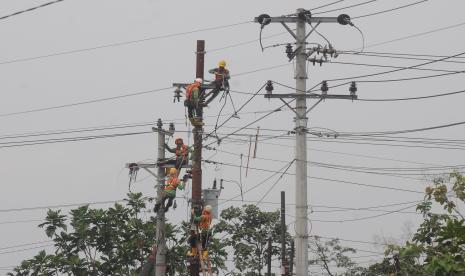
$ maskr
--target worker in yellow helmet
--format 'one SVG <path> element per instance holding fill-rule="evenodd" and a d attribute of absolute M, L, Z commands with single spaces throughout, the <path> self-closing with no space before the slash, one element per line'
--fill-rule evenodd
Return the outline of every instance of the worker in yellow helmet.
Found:
<path fill-rule="evenodd" d="M 187 177 L 184 177 L 182 182 L 178 179 L 177 174 L 178 176 L 178 172 L 176 168 L 171 168 L 169 171 L 168 178 L 161 194 L 161 198 L 157 198 L 157 203 L 155 204 L 154 211 L 157 212 L 162 205 L 165 206 L 165 212 L 167 212 L 172 205 L 174 200 L 176 196 L 176 191 L 177 189 L 182 190 L 184 189 L 184 185 L 187 181 Z M 165 200 L 168 200 L 167 204 L 165 205 Z"/>
<path fill-rule="evenodd" d="M 215 75 L 215 81 L 214 81 L 217 86 L 217 87 L 221 87 L 225 89 L 225 90 L 229 90 L 229 85 L 228 81 L 230 78 L 230 74 L 228 69 L 226 69 L 226 62 L 225 60 L 221 60 L 220 62 L 219 60 L 218 67 L 216 68 L 210 69 L 209 72 L 210 73 Z"/>
<path fill-rule="evenodd" d="M 215 78 L 213 82 L 215 86 L 216 87 L 205 96 L 206 100 L 205 103 L 208 104 L 218 95 L 221 90 L 227 91 L 228 93 L 229 89 L 229 85 L 230 73 L 228 69 L 226 69 L 226 61 L 224 60 L 220 60 L 217 68 L 210 69 L 208 72 L 215 75 Z"/>

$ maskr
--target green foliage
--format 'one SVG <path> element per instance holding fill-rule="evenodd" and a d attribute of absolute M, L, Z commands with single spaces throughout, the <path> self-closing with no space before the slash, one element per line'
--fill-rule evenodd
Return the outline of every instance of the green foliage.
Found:
<path fill-rule="evenodd" d="M 465 275 L 465 221 L 463 216 L 457 208 L 457 202 L 465 203 L 465 178 L 457 172 L 453 172 L 447 177 L 438 178 L 433 181 L 433 185 L 426 188 L 424 201 L 417 205 L 417 209 L 422 215 L 424 220 L 420 225 L 413 237 L 412 241 L 401 247 L 397 246 L 389 246 L 386 251 L 386 256 L 398 254 L 402 273 L 406 275 L 433 275 L 437 276 L 448 275 Z M 371 266 L 368 270 L 374 273 L 388 273 L 395 272 L 392 265 L 384 265 L 390 262 L 390 258 L 386 258 L 383 262 Z M 437 214 L 432 211 L 435 205 L 445 210 L 445 213 Z M 455 201 L 451 199 L 455 196 Z"/>
<path fill-rule="evenodd" d="M 242 272 L 237 275 L 261 275 L 266 263 L 267 255 L 267 239 L 271 234 L 272 242 L 272 256 L 280 256 L 280 242 L 281 238 L 280 215 L 279 211 L 273 212 L 264 212 L 254 205 L 245 205 L 240 208 L 231 207 L 226 209 L 221 212 L 221 220 L 217 225 L 217 232 L 225 232 L 227 238 L 223 239 L 223 243 L 230 247 L 234 253 L 233 259 L 236 269 Z M 291 240 L 289 233 L 286 233 L 288 248 Z"/>
<path fill-rule="evenodd" d="M 151 199 L 143 198 L 141 193 L 129 194 L 125 206 L 118 203 L 107 209 L 92 209 L 88 206 L 84 206 L 71 210 L 69 216 L 62 215 L 60 210 L 48 210 L 45 222 L 39 225 L 54 242 L 54 254 L 48 254 L 44 251 L 39 252 L 35 257 L 24 261 L 8 275 L 15 276 L 40 275 L 137 275 L 151 251 L 151 247 L 155 240 L 155 230 L 156 224 L 155 217 L 145 221 L 138 217 L 142 210 L 146 208 L 146 203 Z M 165 236 L 167 243 L 172 246 L 168 249 L 167 256 L 168 266 L 175 268 L 180 275 L 186 275 L 184 262 L 187 248 L 181 227 L 166 223 Z M 225 252 L 221 250 L 221 246 L 216 246 L 220 252 L 212 254 L 217 255 L 216 263 L 224 266 L 224 256 Z"/>

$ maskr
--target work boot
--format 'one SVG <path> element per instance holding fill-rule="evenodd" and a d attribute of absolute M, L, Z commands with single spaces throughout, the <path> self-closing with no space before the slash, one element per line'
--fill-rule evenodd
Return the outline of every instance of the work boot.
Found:
<path fill-rule="evenodd" d="M 188 251 L 187 256 L 192 257 L 197 255 L 197 249 L 198 248 L 192 247 L 190 251 Z"/>
<path fill-rule="evenodd" d="M 202 257 L 205 261 L 208 257 L 210 255 L 208 254 L 208 250 L 204 250 L 202 256 Z"/>

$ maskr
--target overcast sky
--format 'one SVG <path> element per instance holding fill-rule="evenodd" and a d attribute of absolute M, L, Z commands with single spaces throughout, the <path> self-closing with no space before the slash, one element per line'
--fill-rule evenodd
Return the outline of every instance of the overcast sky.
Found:
<path fill-rule="evenodd" d="M 156 137 L 153 133 L 95 140 L 14 147 L 2 143 L 43 139 L 149 131 L 151 126 L 45 136 L 35 136 L 3 139 L 14 134 L 153 122 L 160 117 L 166 122 L 176 122 L 177 136 L 189 140 L 182 102 L 174 105 L 172 89 L 129 97 L 37 112 L 12 115 L 12 113 L 64 105 L 169 87 L 174 82 L 191 82 L 195 76 L 195 47 L 197 38 L 206 40 L 205 69 L 213 68 L 220 59 L 225 59 L 232 74 L 231 90 L 252 93 L 269 80 L 295 87 L 293 64 L 287 62 L 283 46 L 267 48 L 263 53 L 258 42 L 259 25 L 251 22 L 254 16 L 265 13 L 275 16 L 293 13 L 298 8 L 311 9 L 334 1 L 207 0 L 203 1 L 117 0 L 68 0 L 47 7 L 1 20 L 0 67 L 0 172 L 1 178 L 0 211 L 0 268 L 8 268 L 37 253 L 36 245 L 7 249 L 2 248 L 47 240 L 36 220 L 44 219 L 46 209 L 8 212 L 4 210 L 30 207 L 119 200 L 128 192 L 126 162 L 156 159 Z M 422 216 L 409 213 L 396 213 L 358 221 L 336 222 L 383 214 L 409 205 L 385 207 L 380 211 L 320 212 L 331 210 L 317 205 L 359 208 L 421 200 L 422 193 L 376 188 L 312 178 L 308 182 L 308 202 L 312 207 L 310 234 L 373 242 L 376 236 L 401 238 L 408 224 L 415 230 Z M 464 25 L 416 36 L 410 36 L 465 22 L 463 18 L 464 2 L 459 0 L 431 0 L 410 7 L 352 20 L 364 33 L 366 52 L 378 52 L 450 56 L 464 52 Z M 446 97 L 394 102 L 374 102 L 326 100 L 309 113 L 309 127 L 330 129 L 336 132 L 365 132 L 415 129 L 464 121 L 463 93 Z M 454 166 L 465 165 L 463 149 L 445 149 L 442 145 L 409 142 L 408 147 L 398 146 L 399 142 L 340 138 L 320 138 L 309 135 L 308 161 L 344 166 L 378 168 L 419 168 L 440 165 Z M 416 97 L 463 90 L 463 78 L 460 73 L 415 80 L 367 83 L 358 82 L 358 97 L 365 99 L 382 99 Z M 403 67 L 420 64 L 428 61 L 341 54 L 331 63 L 309 67 L 308 89 L 324 80 L 364 75 L 393 69 L 339 63 L 353 63 Z M 308 176 L 417 191 L 423 191 L 431 175 L 429 170 L 415 170 L 413 175 L 386 175 L 334 169 L 309 164 Z M 250 167 L 279 170 L 295 157 L 293 135 L 258 143 L 256 159 L 250 159 Z M 247 179 L 243 168 L 206 164 L 203 168 L 204 187 L 210 187 L 214 178 L 238 181 L 241 173 L 244 192 L 273 173 L 249 169 Z M 353 50 L 362 48 L 362 37 L 354 27 L 323 23 L 318 29 L 337 50 Z M 259 95 L 245 106 L 239 119 L 233 119 L 217 132 L 222 136 L 249 123 L 282 104 L 279 100 L 267 100 Z M 437 62 L 421 67 L 435 70 L 408 70 L 353 80 L 395 80 L 464 70 L 461 63 Z M 249 144 L 226 139 L 218 149 L 232 153 L 204 151 L 204 158 L 240 166 L 240 154 L 247 155 Z M 386 10 L 416 2 L 412 0 L 380 0 L 351 8 L 321 14 L 317 16 L 335 16 L 345 12 L 353 17 Z M 293 112 L 283 109 L 250 126 L 280 131 L 260 131 L 264 135 L 284 134 L 293 129 Z M 458 126 L 400 135 L 405 137 L 465 140 L 464 126 Z M 285 189 L 287 203 L 295 203 L 294 177 L 286 174 L 262 201 L 279 203 L 280 191 Z M 263 30 L 263 46 L 294 42 L 280 24 L 271 24 Z M 47 2 L 35 0 L 3 0 L 0 4 L 0 17 Z M 154 179 L 142 171 L 132 189 L 153 196 Z M 206 131 L 212 130 L 223 102 L 217 99 L 205 112 Z M 244 195 L 246 201 L 258 201 L 276 181 L 276 177 Z M 169 213 L 169 221 L 178 222 L 187 217 L 187 206 L 183 200 L 178 200 L 178 209 Z M 221 196 L 222 201 L 240 194 L 238 185 L 227 182 Z M 313 11 L 322 12 L 366 2 L 360 0 L 348 0 Z M 236 109 L 249 99 L 249 94 L 231 93 Z M 248 140 L 254 129 L 245 129 L 230 138 Z M 348 246 L 368 250 L 377 250 L 369 244 L 343 242 Z M 327 45 L 326 41 L 314 32 L 307 41 Z M 328 91 L 335 94 L 348 94 L 349 84 Z M 194 33 L 187 32 L 237 23 L 245 24 Z M 288 205 L 286 222 L 293 223 L 294 207 Z M 261 203 L 260 207 L 266 210 L 277 210 L 279 204 Z M 292 93 L 290 89 L 276 85 L 273 93 Z M 382 256 L 356 259 L 363 264 L 381 259 Z M 230 115 L 234 108 L 229 100 L 222 112 Z M 239 206 L 242 202 L 229 202 L 220 207 Z M 259 70 L 277 65 L 284 65 L 273 69 Z M 329 82 L 330 86 L 345 82 Z M 279 159 L 283 162 L 258 159 Z M 29 249 L 12 253 L 7 251 Z M 413 212 L 414 207 L 403 211 Z M 9 223 L 24 220 L 29 222 Z"/>

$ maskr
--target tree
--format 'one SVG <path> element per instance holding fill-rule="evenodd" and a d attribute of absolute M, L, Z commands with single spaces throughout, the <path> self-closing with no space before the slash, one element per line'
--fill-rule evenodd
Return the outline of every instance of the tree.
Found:
<path fill-rule="evenodd" d="M 465 177 L 457 172 L 452 172 L 446 177 L 441 177 L 434 180 L 433 185 L 426 188 L 424 201 L 417 205 L 417 209 L 422 215 L 424 220 L 418 228 L 411 241 L 406 242 L 405 246 L 388 246 L 386 252 L 386 256 L 398 256 L 401 272 L 406 275 L 433 275 L 437 276 L 448 275 L 465 275 L 465 222 L 464 217 L 456 205 L 465 203 Z M 373 273 L 387 273 L 394 272 L 393 267 L 388 265 L 391 259 L 390 257 L 386 257 L 383 262 L 370 266 L 369 271 Z M 435 213 L 432 211 L 434 207 L 443 209 L 446 213 Z"/>
<path fill-rule="evenodd" d="M 231 207 L 226 209 L 221 212 L 221 219 L 217 226 L 217 232 L 225 232 L 227 238 L 223 241 L 233 250 L 234 254 L 233 259 L 236 269 L 240 271 L 240 275 L 261 275 L 266 263 L 267 256 L 267 239 L 270 234 L 273 240 L 272 247 L 272 256 L 280 256 L 280 239 L 281 235 L 280 216 L 279 211 L 271 212 L 264 212 L 254 205 L 245 205 L 240 208 Z M 286 233 L 287 242 L 289 245 L 291 239 L 289 233 Z"/>
<path fill-rule="evenodd" d="M 313 259 L 311 256 L 309 261 L 309 265 L 319 265 L 326 271 L 328 275 L 333 276 L 338 275 L 359 275 L 363 270 L 363 268 L 357 266 L 355 262 L 353 262 L 347 254 L 352 254 L 357 253 L 355 249 L 349 247 L 345 247 L 341 246 L 338 239 L 332 239 L 322 243 L 321 239 L 317 236 L 313 236 L 313 239 L 310 244 L 310 251 L 313 252 Z M 345 270 L 340 274 L 338 274 L 331 269 L 334 265 L 340 270 Z"/>
<path fill-rule="evenodd" d="M 106 210 L 102 209 L 92 209 L 88 206 L 84 206 L 71 210 L 69 219 L 58 210 L 48 210 L 45 222 L 39 225 L 54 242 L 54 254 L 48 254 L 44 251 L 40 251 L 35 257 L 24 261 L 8 275 L 15 276 L 40 275 L 137 275 L 140 271 L 144 262 L 151 251 L 151 246 L 155 240 L 156 219 L 152 217 L 147 220 L 143 220 L 138 216 L 152 199 L 143 197 L 139 192 L 135 194 L 129 194 L 125 205 L 117 203 Z M 175 271 L 182 275 L 185 270 L 184 260 L 188 249 L 184 241 L 183 232 L 181 227 L 166 223 L 165 236 L 168 244 L 172 245 L 168 250 L 167 262 L 173 276 Z M 221 251 L 212 253 L 221 257 L 227 253 Z M 224 259 L 216 261 L 224 266 Z"/>

